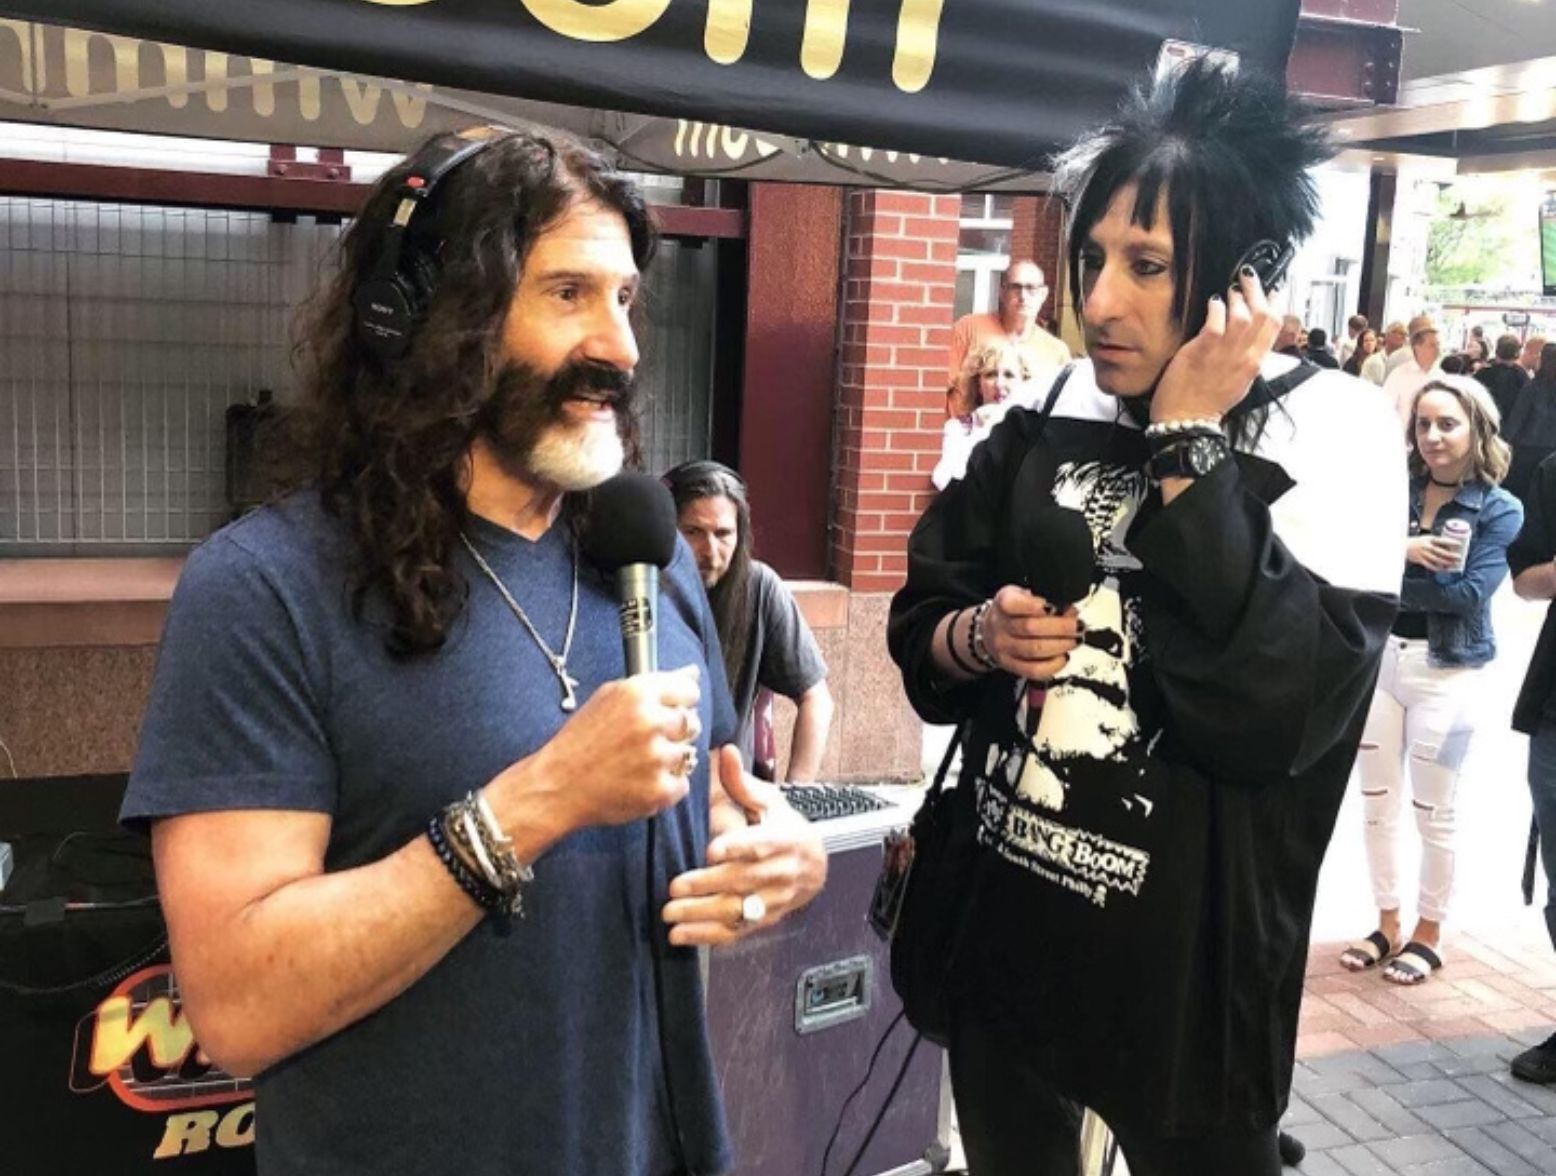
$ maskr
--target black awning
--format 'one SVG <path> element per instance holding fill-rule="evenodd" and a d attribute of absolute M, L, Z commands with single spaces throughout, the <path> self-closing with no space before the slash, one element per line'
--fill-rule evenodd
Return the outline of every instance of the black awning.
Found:
<path fill-rule="evenodd" d="M 0 0 L 0 14 L 333 71 L 384 77 L 581 108 L 681 118 L 793 137 L 803 143 L 854 144 L 1021 170 L 1041 170 L 1050 152 L 1111 112 L 1126 89 L 1150 73 L 1170 41 L 1234 51 L 1244 64 L 1282 75 L 1296 26 L 1299 0 L 267 0 L 259 4 L 208 0 Z M 0 54 L 16 52 L 0 38 Z"/>

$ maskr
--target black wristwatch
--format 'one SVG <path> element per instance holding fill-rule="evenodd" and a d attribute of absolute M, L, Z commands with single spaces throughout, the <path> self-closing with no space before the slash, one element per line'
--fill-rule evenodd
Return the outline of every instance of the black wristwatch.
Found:
<path fill-rule="evenodd" d="M 1149 477 L 1158 483 L 1167 478 L 1197 478 L 1207 475 L 1231 455 L 1228 445 L 1224 437 L 1209 435 L 1196 435 L 1171 443 L 1152 453 L 1147 466 Z"/>

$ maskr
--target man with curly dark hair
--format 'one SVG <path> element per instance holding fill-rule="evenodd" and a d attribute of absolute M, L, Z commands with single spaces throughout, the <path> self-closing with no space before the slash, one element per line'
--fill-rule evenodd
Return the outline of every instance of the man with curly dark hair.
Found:
<path fill-rule="evenodd" d="M 735 941 L 809 901 L 826 875 L 821 843 L 773 789 L 744 777 L 711 613 L 684 541 L 664 575 L 657 641 L 667 671 L 626 678 L 612 586 L 580 557 L 576 527 L 590 489 L 616 473 L 635 444 L 632 306 L 655 239 L 640 193 L 587 149 L 529 134 L 442 136 L 384 178 L 344 240 L 340 273 L 319 299 L 305 340 L 297 489 L 219 532 L 191 555 L 172 604 L 123 817 L 150 830 L 180 990 L 204 1053 L 234 1075 L 256 1075 L 258 1168 L 265 1174 L 443 1172 L 659 1176 L 725 1171 L 731 1158 L 706 1035 L 697 946 Z"/>
<path fill-rule="evenodd" d="M 928 721 L 962 725 L 964 767 L 954 795 L 974 847 L 956 951 L 948 966 L 951 1077 L 970 1168 L 981 1176 L 1073 1176 L 1081 1106 L 1096 1109 L 1112 1128 L 1135 1176 L 1271 1176 L 1280 1169 L 1278 1122 L 1288 1099 L 1314 891 L 1362 729 L 1398 589 L 1406 486 L 1401 432 L 1381 397 L 1361 402 L 1349 378 L 1270 351 L 1281 323 L 1254 262 L 1277 272 L 1283 250 L 1312 231 L 1317 200 L 1308 169 L 1326 157 L 1326 141 L 1274 83 L 1199 60 L 1171 75 L 1059 160 L 1056 182 L 1071 204 L 1069 254 L 1089 355 L 1059 388 L 1049 412 L 1014 408 L 920 521 L 910 541 L 908 583 L 893 601 L 888 636 L 913 704 Z M 1030 541 L 1025 520 L 1056 507 L 1075 511 L 1092 535 L 1088 590 L 1079 601 L 1047 602 L 1026 587 L 1053 549 Z"/>

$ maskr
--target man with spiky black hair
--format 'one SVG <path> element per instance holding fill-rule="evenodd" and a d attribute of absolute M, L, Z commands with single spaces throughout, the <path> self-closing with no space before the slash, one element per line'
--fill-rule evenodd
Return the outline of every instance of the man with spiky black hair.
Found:
<path fill-rule="evenodd" d="M 893 602 L 888 638 L 915 707 L 929 721 L 962 725 L 961 818 L 976 828 L 972 881 L 949 970 L 951 1076 L 971 1168 L 982 1176 L 1075 1174 L 1080 1106 L 1095 1108 L 1114 1130 L 1134 1176 L 1266 1176 L 1279 1170 L 1277 1123 L 1287 1104 L 1316 880 L 1354 760 L 1403 568 L 1406 480 L 1399 426 L 1382 398 L 1359 400 L 1348 378 L 1270 351 L 1281 320 L 1261 280 L 1314 225 L 1317 195 L 1307 170 L 1328 156 L 1327 141 L 1275 83 L 1197 60 L 1132 98 L 1117 118 L 1060 158 L 1056 179 L 1072 210 L 1068 253 L 1089 351 L 1044 410 L 1014 409 L 917 525 L 909 546 L 909 581 Z M 1051 504 L 1079 511 L 1094 538 L 1089 592 L 1079 602 L 1048 602 L 1022 586 L 1044 550 L 1021 550 L 1023 513 Z"/>

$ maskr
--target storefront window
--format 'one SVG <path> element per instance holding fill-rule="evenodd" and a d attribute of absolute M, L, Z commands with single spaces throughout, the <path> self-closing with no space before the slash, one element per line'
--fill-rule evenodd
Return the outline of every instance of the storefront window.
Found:
<path fill-rule="evenodd" d="M 1000 277 L 1009 266 L 1013 221 L 1014 197 L 1008 194 L 974 193 L 962 197 L 957 264 L 955 315 L 992 311 L 997 307 Z"/>

